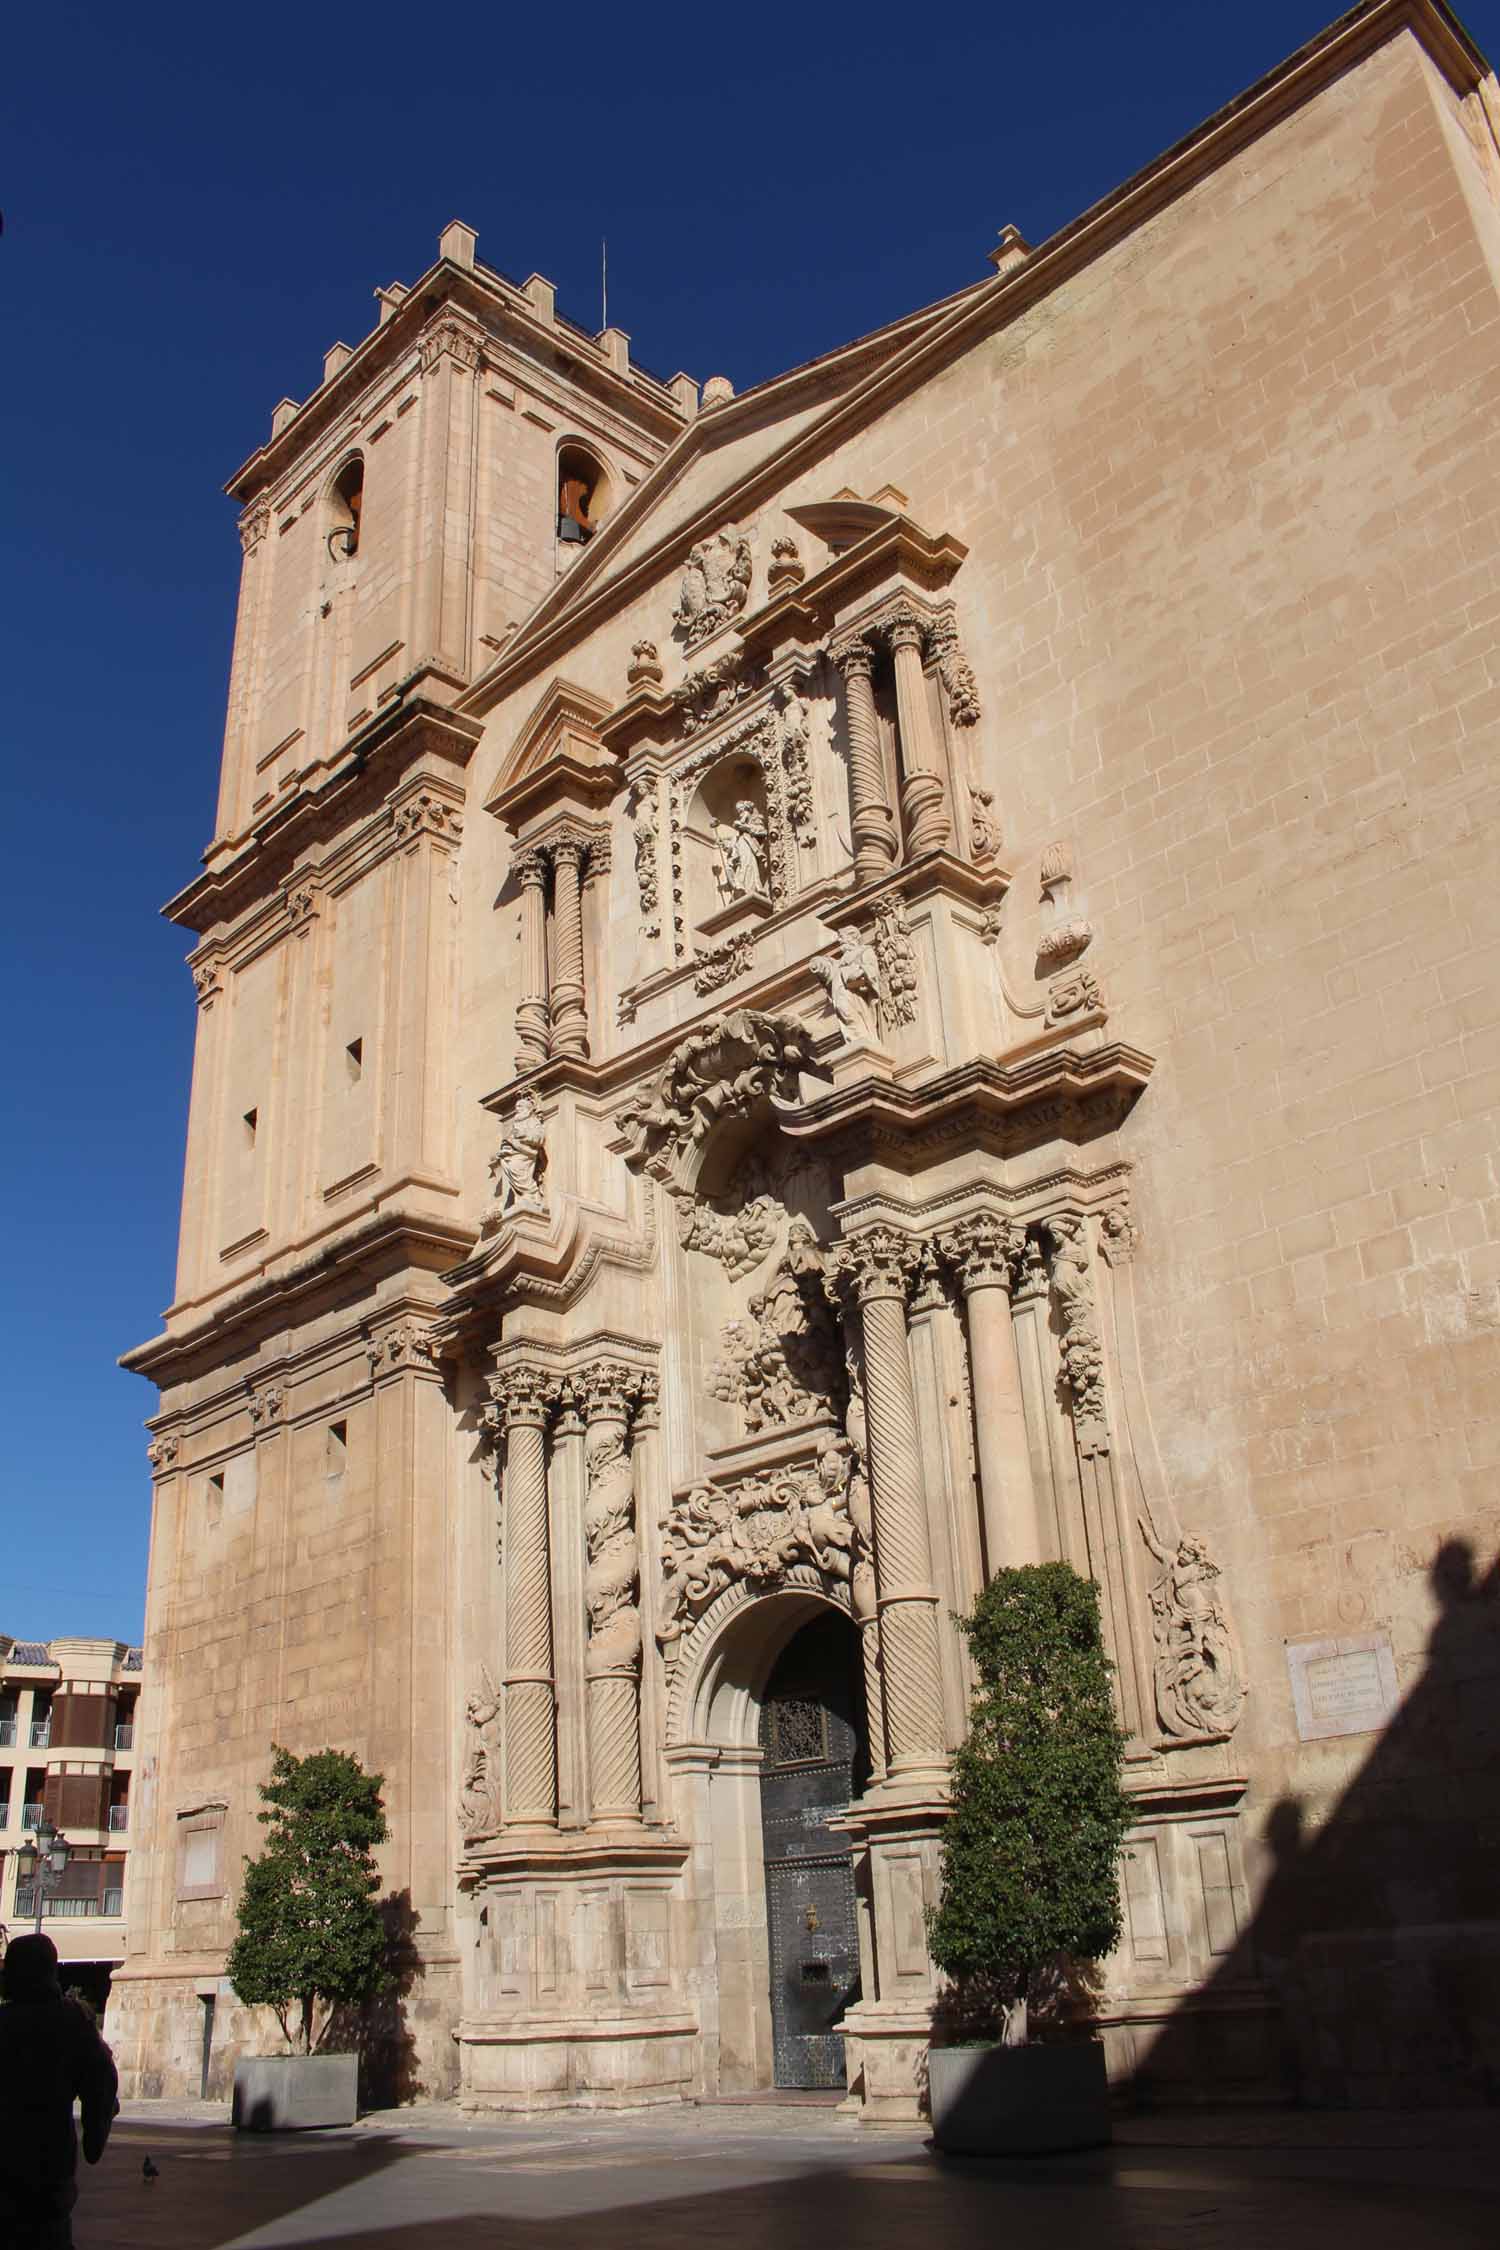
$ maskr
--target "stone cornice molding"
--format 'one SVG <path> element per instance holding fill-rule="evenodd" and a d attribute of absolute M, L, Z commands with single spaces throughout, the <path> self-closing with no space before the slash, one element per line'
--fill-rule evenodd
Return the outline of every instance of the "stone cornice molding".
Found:
<path fill-rule="evenodd" d="M 397 702 L 350 737 L 326 765 L 303 780 L 242 835 L 210 850 L 211 866 L 163 907 L 167 919 L 201 934 L 216 929 L 277 892 L 302 857 L 317 846 L 336 843 L 338 853 L 352 848 L 349 832 L 356 823 L 372 823 L 388 837 L 390 815 L 385 800 L 412 768 L 425 759 L 436 769 L 466 767 L 482 732 L 480 726 L 420 697 L 409 703 Z"/>
<path fill-rule="evenodd" d="M 843 1086 L 779 1117 L 780 1128 L 789 1138 L 814 1144 L 852 1133 L 859 1146 L 942 1145 L 967 1140 L 1008 1154 L 1041 1139 L 1112 1131 L 1120 1124 L 1149 1078 L 1154 1062 L 1144 1052 L 1117 1041 L 1084 1052 L 1060 1043 L 1007 1060 L 979 1057 L 914 1086 L 872 1077 Z"/>

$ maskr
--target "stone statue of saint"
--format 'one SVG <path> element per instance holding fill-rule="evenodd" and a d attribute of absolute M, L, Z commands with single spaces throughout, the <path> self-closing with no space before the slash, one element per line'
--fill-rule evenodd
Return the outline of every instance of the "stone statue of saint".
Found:
<path fill-rule="evenodd" d="M 721 896 L 726 903 L 736 898 L 764 893 L 766 889 L 766 826 L 753 800 L 740 800 L 736 806 L 733 823 L 718 821 L 713 822 L 713 834 L 719 857 L 717 878 Z"/>
<path fill-rule="evenodd" d="M 538 1177 L 545 1157 L 545 1126 L 537 1102 L 530 1093 L 522 1093 L 505 1125 L 500 1145 L 489 1166 L 496 1194 L 486 1221 L 491 1227 L 514 1212 L 527 1211 L 545 1213 L 547 1205 Z"/>
<path fill-rule="evenodd" d="M 807 964 L 824 988 L 834 1015 L 846 1030 L 867 1036 L 873 1032 L 880 993 L 879 962 L 873 945 L 849 925 L 839 932 L 835 954 L 815 957 Z"/>

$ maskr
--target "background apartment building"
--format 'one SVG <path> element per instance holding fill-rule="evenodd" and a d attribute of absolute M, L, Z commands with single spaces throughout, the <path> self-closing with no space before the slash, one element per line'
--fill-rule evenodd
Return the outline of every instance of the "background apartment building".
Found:
<path fill-rule="evenodd" d="M 103 2008 L 112 1970 L 124 1959 L 124 1898 L 135 1762 L 135 1725 L 141 1682 L 141 1649 L 113 1641 L 76 1638 L 31 1643 L 0 1635 L 0 1922 L 11 1937 L 34 1926 L 37 1877 L 24 1878 L 17 1863 L 20 1846 L 45 1818 L 65 1834 L 70 1848 L 66 1866 L 45 1888 L 42 1925 L 57 1946 L 66 1982 Z"/>

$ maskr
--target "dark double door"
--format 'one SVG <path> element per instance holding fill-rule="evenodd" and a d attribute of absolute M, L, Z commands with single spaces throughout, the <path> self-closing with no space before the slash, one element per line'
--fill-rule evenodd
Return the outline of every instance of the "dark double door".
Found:
<path fill-rule="evenodd" d="M 831 1614 L 799 1631 L 780 1659 L 765 1692 L 761 1717 L 761 1804 L 770 1952 L 774 2078 L 780 2088 L 841 2088 L 846 2082 L 843 2036 L 834 2028 L 859 1994 L 859 1953 L 850 1840 L 827 1826 L 864 1786 L 863 1729 L 853 1630 L 840 1615 Z"/>

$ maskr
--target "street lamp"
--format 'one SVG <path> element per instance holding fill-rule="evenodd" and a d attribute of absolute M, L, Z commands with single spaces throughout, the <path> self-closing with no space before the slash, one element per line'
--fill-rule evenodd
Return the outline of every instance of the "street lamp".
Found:
<path fill-rule="evenodd" d="M 35 1933 L 40 1934 L 46 1894 L 61 1876 L 67 1864 L 69 1853 L 68 1840 L 44 1814 L 35 1829 L 28 1832 L 16 1853 L 18 1886 L 32 1881 L 35 1886 Z"/>

